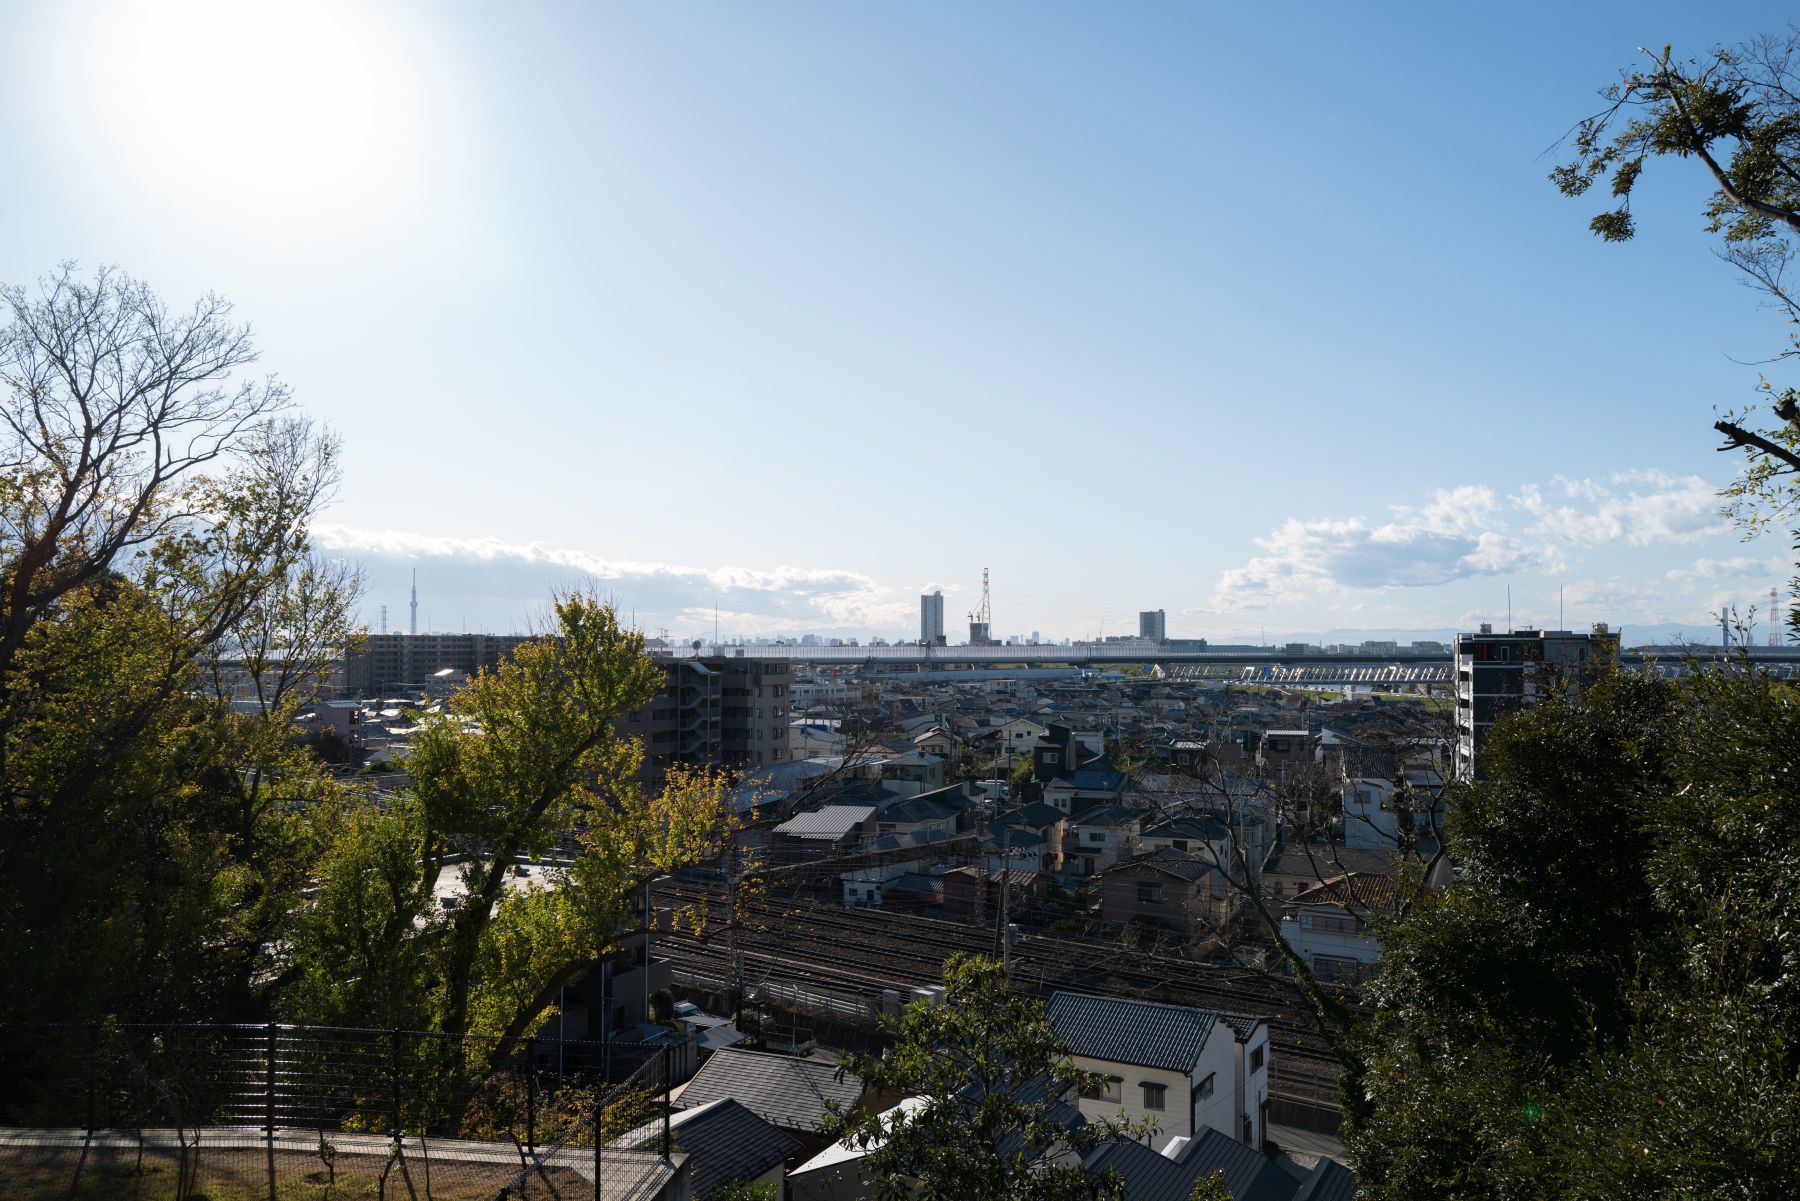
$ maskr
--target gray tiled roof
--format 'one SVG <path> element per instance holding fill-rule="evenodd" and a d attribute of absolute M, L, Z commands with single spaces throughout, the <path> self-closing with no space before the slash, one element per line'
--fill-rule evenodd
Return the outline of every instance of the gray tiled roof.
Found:
<path fill-rule="evenodd" d="M 1215 1016 L 1229 1027 L 1240 1042 L 1249 1039 L 1257 1026 L 1267 1020 L 1251 1015 L 1221 1012 Z"/>
<path fill-rule="evenodd" d="M 1356 1187 L 1354 1176 L 1346 1167 L 1329 1158 L 1321 1158 L 1295 1194 L 1292 1201 L 1353 1201 Z"/>
<path fill-rule="evenodd" d="M 728 1183 L 756 1178 L 804 1149 L 797 1141 L 735 1100 L 724 1098 L 675 1113 L 670 1121 L 672 1135 L 680 1151 L 690 1156 L 694 1196 L 701 1201 Z M 661 1136 L 661 1122 L 651 1122 L 619 1140 L 624 1147 L 654 1146 Z"/>
<path fill-rule="evenodd" d="M 856 1104 L 862 1096 L 862 1081 L 851 1075 L 841 1082 L 835 1080 L 836 1065 L 821 1061 L 731 1048 L 715 1052 L 688 1084 L 675 1103 L 682 1109 L 694 1108 L 722 1098 L 733 1098 L 753 1112 L 782 1129 L 815 1132 L 826 1115 L 826 1102 L 833 1099 L 846 1109 Z"/>
<path fill-rule="evenodd" d="M 1101 874 L 1123 873 L 1143 869 L 1153 870 L 1192 883 L 1213 874 L 1215 867 L 1210 861 L 1199 858 L 1187 852 L 1166 849 L 1145 853 L 1128 860 L 1123 860 L 1104 870 Z"/>
<path fill-rule="evenodd" d="M 1058 991 L 1049 1002 L 1048 1015 L 1071 1054 L 1115 1062 L 1191 1073 L 1219 1017 L 1211 1012 L 1177 1005 Z"/>
<path fill-rule="evenodd" d="M 1295 1196 L 1296 1181 L 1266 1156 L 1211 1128 L 1204 1129 L 1169 1158 L 1138 1142 L 1120 1139 L 1105 1143 L 1086 1159 L 1091 1173 L 1116 1172 L 1123 1185 L 1123 1201 L 1187 1201 L 1197 1180 L 1222 1172 L 1226 1189 L 1236 1201 L 1288 1201 Z"/>

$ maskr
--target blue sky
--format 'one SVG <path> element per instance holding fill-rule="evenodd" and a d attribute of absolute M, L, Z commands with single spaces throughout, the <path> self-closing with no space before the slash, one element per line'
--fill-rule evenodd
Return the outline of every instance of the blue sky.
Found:
<path fill-rule="evenodd" d="M 1710 252 L 1695 174 L 1655 169 L 1640 189 L 1638 242 L 1606 247 L 1585 231 L 1594 204 L 1558 196 L 1541 157 L 1640 45 L 1703 48 L 1785 25 L 1775 5 L 714 5 L 213 3 L 0 4 L 7 188 L 0 192 L 0 279 L 24 283 L 65 258 L 122 265 L 177 301 L 215 289 L 256 327 L 264 359 L 346 443 L 344 488 L 318 530 L 320 546 L 364 562 L 370 622 L 403 623 L 409 570 L 420 570 L 422 627 L 513 629 L 541 610 L 550 588 L 593 581 L 649 628 L 732 634 L 916 632 L 918 592 L 940 586 L 959 616 L 991 568 L 997 632 L 1085 636 L 1128 629 L 1140 608 L 1167 609 L 1171 634 L 1228 640 L 1340 630 L 1443 629 L 1504 617 L 1509 583 L 1517 621 L 1568 622 L 1704 625 L 1721 602 L 1754 603 L 1792 572 L 1778 538 L 1744 544 L 1717 518 L 1712 494 L 1733 469 L 1713 448 L 1712 407 L 1745 404 L 1785 330 Z"/>

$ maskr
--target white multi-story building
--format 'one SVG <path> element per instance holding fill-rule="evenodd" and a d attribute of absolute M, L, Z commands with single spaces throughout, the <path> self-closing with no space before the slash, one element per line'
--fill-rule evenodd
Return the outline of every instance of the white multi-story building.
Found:
<path fill-rule="evenodd" d="M 927 645 L 944 645 L 946 641 L 944 625 L 944 599 L 941 591 L 921 595 L 921 642 Z"/>

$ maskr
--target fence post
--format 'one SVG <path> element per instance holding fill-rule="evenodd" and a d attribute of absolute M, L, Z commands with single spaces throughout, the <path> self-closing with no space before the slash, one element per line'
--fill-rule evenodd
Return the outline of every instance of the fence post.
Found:
<path fill-rule="evenodd" d="M 535 1154 L 535 1103 L 536 1083 L 535 1060 L 535 1036 L 526 1039 L 525 1067 L 527 1086 L 527 1150 Z"/>
<path fill-rule="evenodd" d="M 265 1118 L 264 1129 L 266 1138 L 272 1139 L 275 1127 L 276 1055 L 277 1025 L 270 1022 L 266 1027 L 265 1052 Z"/>
<path fill-rule="evenodd" d="M 89 1023 L 89 1034 L 86 1060 L 86 1120 L 87 1134 L 91 1138 L 96 1128 L 96 1080 L 99 1027 L 99 1023 Z"/>
<path fill-rule="evenodd" d="M 275 1155 L 273 1141 L 275 1129 L 275 1114 L 277 1034 L 277 1023 L 270 1022 L 266 1029 L 265 1074 L 265 1137 L 268 1201 L 276 1201 L 276 1186 Z"/>
<path fill-rule="evenodd" d="M 391 1114 L 392 1134 L 397 1141 L 402 1135 L 401 1122 L 400 1046 L 401 1042 L 401 1032 L 397 1027 L 391 1030 L 390 1057 L 391 1103 Z"/>
<path fill-rule="evenodd" d="M 606 1093 L 604 1081 L 601 1090 L 597 1095 L 595 1102 L 593 1129 L 594 1155 L 593 1172 L 594 1181 L 593 1192 L 594 1201 L 603 1201 L 602 1178 L 602 1152 L 603 1142 L 602 1125 Z"/>
<path fill-rule="evenodd" d="M 672 1048 L 665 1048 L 660 1052 L 663 1100 L 662 1109 L 662 1133 L 661 1150 L 662 1156 L 666 1161 L 671 1155 L 671 1125 L 670 1112 L 671 1062 Z"/>

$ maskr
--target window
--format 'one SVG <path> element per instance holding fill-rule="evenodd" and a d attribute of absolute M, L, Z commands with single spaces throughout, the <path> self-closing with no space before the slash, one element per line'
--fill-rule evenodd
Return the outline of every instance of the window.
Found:
<path fill-rule="evenodd" d="M 1195 1100 L 1200 1101 L 1208 1099 L 1213 1095 L 1216 1073 L 1210 1073 L 1195 1086 L 1193 1094 Z"/>
<path fill-rule="evenodd" d="M 1250 1058 L 1250 1071 L 1254 1072 L 1261 1069 L 1264 1065 L 1265 1061 L 1265 1047 L 1259 1045 L 1252 1052 Z"/>
<path fill-rule="evenodd" d="M 1171 839 L 1171 844 L 1174 849 L 1184 851 L 1188 850 L 1188 843 L 1186 839 Z"/>
<path fill-rule="evenodd" d="M 1143 1099 L 1144 1109 L 1161 1111 L 1165 1108 L 1166 1086 L 1159 1083 L 1145 1082 L 1141 1084 Z"/>
<path fill-rule="evenodd" d="M 1152 882 L 1139 881 L 1137 885 L 1137 900 L 1139 904 L 1154 905 L 1160 904 L 1160 884 Z"/>
<path fill-rule="evenodd" d="M 1080 1096 L 1087 1099 L 1107 1101 L 1117 1103 L 1121 1101 L 1122 1078 L 1111 1076 L 1084 1076 L 1079 1087 Z"/>

